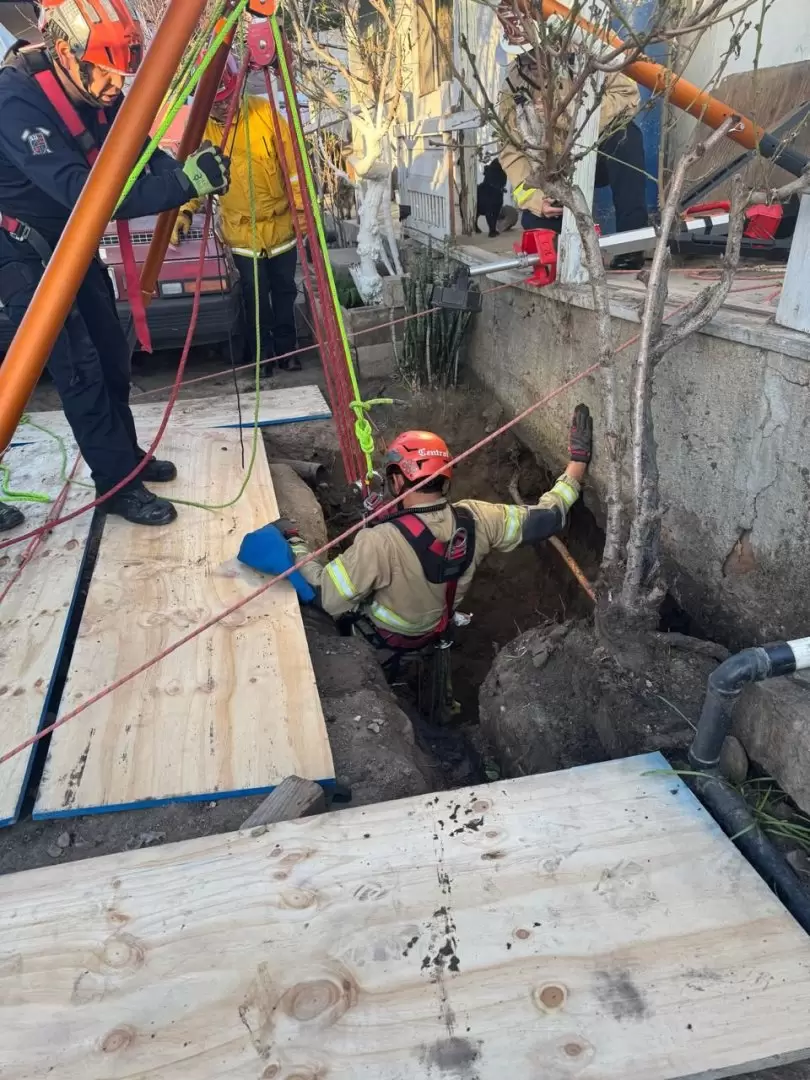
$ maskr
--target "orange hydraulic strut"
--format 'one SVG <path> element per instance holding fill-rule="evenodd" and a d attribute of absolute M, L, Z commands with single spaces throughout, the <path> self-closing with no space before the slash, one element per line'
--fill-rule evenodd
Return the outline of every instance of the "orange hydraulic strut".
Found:
<path fill-rule="evenodd" d="M 200 145 L 222 76 L 236 29 L 235 24 L 215 55 L 211 63 L 204 73 L 196 90 L 186 125 L 176 155 L 178 161 L 184 162 Z M 178 209 L 164 211 L 158 218 L 141 275 L 141 289 L 145 306 L 151 303 L 158 278 L 178 215 Z"/>
<path fill-rule="evenodd" d="M 627 65 L 621 72 L 656 94 L 665 94 L 672 104 L 716 130 L 729 116 L 739 121 L 728 133 L 728 137 L 749 150 L 757 149 L 765 158 L 773 158 L 782 168 L 799 177 L 810 164 L 810 159 L 786 146 L 775 137 L 730 106 L 715 98 L 687 80 L 674 74 L 665 67 L 645 57 Z M 625 45 L 620 37 L 611 31 L 602 30 L 581 16 L 575 16 L 575 22 L 592 36 L 597 37 L 616 48 Z M 570 8 L 558 0 L 540 0 L 542 17 L 546 19 L 555 15 L 567 19 L 571 16 Z M 530 0 L 516 0 L 524 15 L 533 16 Z"/>
<path fill-rule="evenodd" d="M 205 0 L 172 0 L 139 71 L 104 144 L 0 369 L 0 453 L 7 447 L 66 318 L 126 182 L 186 48 L 205 8 Z"/>

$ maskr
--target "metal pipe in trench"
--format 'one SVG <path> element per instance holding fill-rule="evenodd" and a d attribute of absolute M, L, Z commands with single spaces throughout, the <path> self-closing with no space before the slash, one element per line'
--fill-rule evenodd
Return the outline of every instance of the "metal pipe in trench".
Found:
<path fill-rule="evenodd" d="M 810 894 L 777 848 L 759 827 L 744 797 L 718 774 L 718 767 L 723 743 L 730 730 L 733 706 L 745 686 L 754 682 L 788 674 L 810 667 L 810 637 L 788 642 L 783 642 L 747 649 L 728 658 L 710 676 L 698 727 L 689 752 L 690 764 L 699 775 L 695 781 L 696 792 L 717 821 L 806 932 L 810 935 Z"/>

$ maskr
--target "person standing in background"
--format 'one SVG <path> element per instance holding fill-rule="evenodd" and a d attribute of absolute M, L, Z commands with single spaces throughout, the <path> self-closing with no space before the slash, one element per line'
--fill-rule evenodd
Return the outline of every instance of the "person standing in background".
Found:
<path fill-rule="evenodd" d="M 285 162 L 294 160 L 289 129 L 283 117 L 277 118 L 285 148 L 278 148 L 270 103 L 265 98 L 249 95 L 240 103 L 228 141 L 227 151 L 231 159 L 231 187 L 219 200 L 219 229 L 223 243 L 230 249 L 240 275 L 248 334 L 246 362 L 255 361 L 258 347 L 262 361 L 295 351 L 297 344 L 295 316 L 297 251 L 293 212 L 303 221 L 299 180 L 295 173 L 289 177 L 295 204 L 290 208 L 283 172 Z M 229 108 L 240 81 L 237 60 L 229 58 L 203 138 L 220 146 Z M 189 235 L 194 213 L 202 207 L 202 200 L 194 199 L 181 208 L 171 242 L 176 246 Z M 278 360 L 280 369 L 301 369 L 298 357 Z M 255 206 L 251 210 L 248 145 Z M 254 274 L 258 278 L 259 308 L 257 321 Z M 262 375 L 271 376 L 274 364 L 262 364 Z M 255 254 L 252 218 L 255 214 Z"/>

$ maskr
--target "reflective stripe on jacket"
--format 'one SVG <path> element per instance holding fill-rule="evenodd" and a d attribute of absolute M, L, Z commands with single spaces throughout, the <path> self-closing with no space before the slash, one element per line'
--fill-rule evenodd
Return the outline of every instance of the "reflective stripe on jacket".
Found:
<path fill-rule="evenodd" d="M 314 560 L 302 568 L 302 573 L 312 585 L 320 589 L 320 605 L 334 618 L 360 609 L 378 626 L 398 634 L 419 636 L 429 632 L 439 624 L 444 609 L 445 585 L 431 583 L 426 578 L 416 553 L 395 525 L 384 523 L 360 531 L 348 550 L 324 566 Z M 465 500 L 456 505 L 467 508 L 476 518 L 476 541 L 472 563 L 459 582 L 456 598 L 456 607 L 462 601 L 477 568 L 491 551 L 510 552 L 520 545 L 529 507 Z M 576 480 L 561 477 L 550 492 L 546 493 L 537 504 L 540 509 L 559 509 L 562 525 L 580 490 Z M 454 529 L 451 510 L 447 507 L 427 513 L 414 510 L 438 539 L 448 542 Z"/>
<path fill-rule="evenodd" d="M 226 149 L 231 158 L 231 183 L 228 192 L 218 197 L 220 234 L 224 243 L 238 254 L 253 255 L 253 250 L 247 153 L 246 124 L 250 125 L 249 133 L 255 201 L 256 233 L 259 254 L 275 255 L 290 249 L 295 243 L 295 234 L 282 171 L 285 161 L 294 161 L 289 129 L 283 118 L 278 118 L 286 148 L 281 155 L 277 149 L 270 105 L 265 99 L 251 96 L 240 111 Z M 203 137 L 217 146 L 222 142 L 223 125 L 209 118 Z M 299 177 L 294 172 L 290 177 L 293 190 L 296 211 L 302 211 Z M 203 204 L 200 199 L 187 204 L 184 209 L 194 214 Z"/>

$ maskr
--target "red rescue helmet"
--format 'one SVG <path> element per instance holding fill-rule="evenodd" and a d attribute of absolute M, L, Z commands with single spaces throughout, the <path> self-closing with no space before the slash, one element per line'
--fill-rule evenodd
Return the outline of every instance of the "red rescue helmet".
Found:
<path fill-rule="evenodd" d="M 233 54 L 229 53 L 226 63 L 215 98 L 215 102 L 218 103 L 229 100 L 235 92 L 237 88 L 239 80 L 239 66 Z"/>
<path fill-rule="evenodd" d="M 55 30 L 57 36 L 65 39 L 78 62 L 95 65 L 123 76 L 133 76 L 138 70 L 143 56 L 143 35 L 141 27 L 127 0 L 41 0 L 40 31 Z"/>
<path fill-rule="evenodd" d="M 441 476 L 449 480 L 452 475 L 452 467 L 448 464 L 451 459 L 449 448 L 443 439 L 431 432 L 419 430 L 411 430 L 400 434 L 389 447 L 386 457 L 386 474 L 394 468 L 398 469 L 409 482 L 414 483 L 431 476 Z"/>

